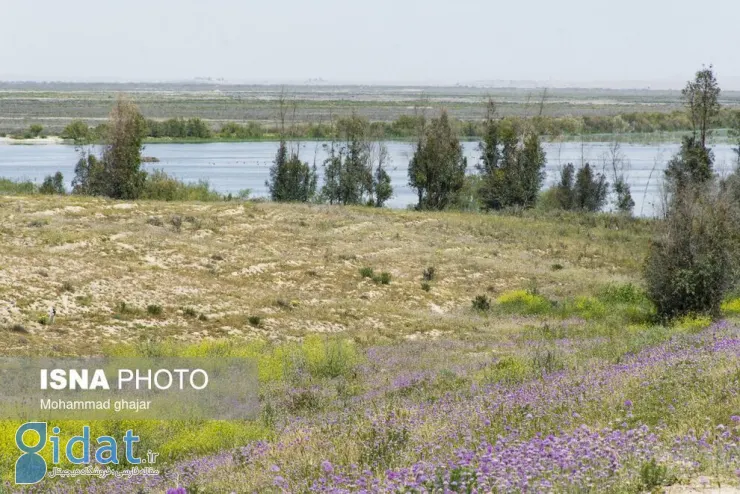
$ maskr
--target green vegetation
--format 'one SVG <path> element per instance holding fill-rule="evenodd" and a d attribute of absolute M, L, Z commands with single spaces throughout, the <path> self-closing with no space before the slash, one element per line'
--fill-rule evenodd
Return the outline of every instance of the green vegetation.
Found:
<path fill-rule="evenodd" d="M 479 192 L 482 204 L 489 209 L 500 209 L 514 207 L 531 207 L 536 203 L 539 192 L 544 180 L 546 159 L 537 131 L 530 125 L 512 125 L 512 121 L 503 123 L 496 119 L 494 101 L 489 101 L 488 115 L 485 122 L 483 139 L 480 144 L 481 160 L 477 167 L 482 177 L 482 185 Z"/>
<path fill-rule="evenodd" d="M 419 136 L 415 148 L 414 154 L 409 164 L 408 173 L 410 186 L 417 191 L 418 198 L 417 209 L 424 210 L 443 210 L 455 203 L 465 184 L 465 174 L 467 166 L 467 160 L 464 156 L 458 138 L 453 134 L 447 113 L 443 110 L 439 117 L 431 120 L 430 124 L 427 128 L 424 120 L 420 120 Z"/>
<path fill-rule="evenodd" d="M 393 195 L 389 176 L 385 170 L 388 159 L 387 149 L 383 143 L 377 140 L 369 121 L 353 114 L 349 119 L 339 121 L 337 125 L 337 139 L 333 139 L 329 147 L 329 154 L 324 163 L 324 184 L 321 191 L 321 199 L 331 204 L 350 205 L 366 205 L 381 207 Z"/>
<path fill-rule="evenodd" d="M 714 155 L 706 144 L 712 122 L 720 112 L 719 99 L 720 90 L 711 66 L 696 73 L 695 79 L 688 82 L 683 92 L 693 129 L 692 135 L 685 138 L 679 151 L 666 168 L 667 197 L 664 220 L 658 224 L 658 234 L 650 249 L 645 268 L 648 295 L 655 304 L 659 316 L 666 320 L 694 314 L 707 314 L 715 317 L 719 316 L 722 304 L 730 290 L 737 286 L 740 257 L 740 205 L 733 190 L 736 181 L 734 177 L 720 183 L 713 170 Z M 740 166 L 733 175 L 740 174 Z M 740 159 L 740 145 L 737 150 Z"/>

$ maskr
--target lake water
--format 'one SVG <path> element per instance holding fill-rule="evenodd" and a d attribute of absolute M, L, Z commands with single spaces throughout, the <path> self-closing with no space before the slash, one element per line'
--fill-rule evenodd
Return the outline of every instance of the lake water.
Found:
<path fill-rule="evenodd" d="M 242 143 L 179 144 L 148 144 L 144 155 L 157 157 L 161 162 L 144 165 L 146 169 L 160 168 L 184 181 L 208 180 L 214 189 L 223 193 L 235 193 L 243 189 L 251 189 L 253 197 L 267 196 L 265 182 L 278 145 L 274 142 L 246 142 Z M 74 147 L 67 145 L 0 145 L 0 177 L 31 180 L 40 183 L 45 176 L 61 170 L 69 187 L 74 174 L 74 166 L 78 158 Z M 657 198 L 665 164 L 678 149 L 680 144 L 637 145 L 623 144 L 621 150 L 629 166 L 626 173 L 636 204 L 635 215 L 651 216 Z M 609 143 L 546 143 L 544 147 L 547 154 L 547 186 L 557 180 L 559 168 L 570 162 L 578 165 L 582 159 L 600 169 L 609 150 Z M 407 184 L 407 168 L 412 152 L 411 144 L 402 142 L 387 142 L 391 161 L 388 169 L 394 188 L 394 196 L 387 206 L 399 208 L 415 203 L 416 196 Z M 731 145 L 722 144 L 714 146 L 716 169 L 727 171 L 734 167 L 735 160 Z M 309 142 L 301 144 L 301 158 L 310 163 L 317 162 L 321 173 L 321 164 L 326 155 L 321 143 Z M 463 146 L 472 172 L 478 159 L 477 142 L 465 142 Z"/>

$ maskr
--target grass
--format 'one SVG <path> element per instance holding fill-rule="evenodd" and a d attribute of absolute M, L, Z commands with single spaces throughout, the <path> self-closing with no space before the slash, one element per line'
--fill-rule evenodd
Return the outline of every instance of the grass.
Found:
<path fill-rule="evenodd" d="M 443 464 L 457 461 L 456 450 L 507 436 L 511 443 L 577 432 L 583 424 L 594 430 L 636 430 L 644 424 L 665 445 L 693 430 L 712 433 L 740 409 L 735 388 L 737 369 L 731 354 L 718 358 L 717 339 L 734 334 L 730 326 L 711 326 L 716 338 L 704 340 L 710 320 L 690 317 L 669 327 L 655 323 L 640 283 L 640 269 L 650 235 L 649 221 L 529 212 L 516 216 L 378 210 L 373 208 L 216 202 L 119 202 L 93 198 L 0 197 L 0 299 L 15 301 L 12 310 L 1 304 L 0 352 L 5 355 L 75 355 L 241 357 L 257 361 L 262 413 L 257 420 L 229 422 L 98 424 L 93 432 L 114 432 L 130 424 L 191 492 L 270 492 L 280 474 L 293 492 L 326 478 L 328 466 L 350 476 L 352 464 L 385 482 L 385 471 L 406 467 L 418 460 L 420 451 Z M 684 471 L 679 463 L 621 454 L 622 468 L 608 477 L 614 492 L 690 480 L 701 474 L 725 482 L 735 461 L 696 454 L 697 470 Z M 216 470 L 188 470 L 187 460 L 219 454 Z M 64 306 L 53 326 L 41 327 L 37 320 L 42 308 Z M 17 423 L 0 421 L 0 448 L 7 448 Z M 0 471 L 11 472 L 14 453 L 0 449 Z M 181 218 L 179 233 L 169 222 L 154 228 L 146 218 Z M 721 308 L 731 318 L 738 312 L 737 299 L 731 298 Z M 74 294 L 60 289 L 60 280 L 73 280 Z M 674 354 L 671 345 L 679 345 L 676 359 L 663 364 L 661 359 Z M 49 222 L 38 229 L 26 226 L 41 217 Z M 464 466 L 440 473 L 464 477 Z M 252 449 L 257 439 L 268 441 L 257 454 Z M 656 351 L 642 363 L 641 354 Z M 388 268 L 377 275 L 372 266 Z M 158 485 L 157 492 L 176 485 Z"/>

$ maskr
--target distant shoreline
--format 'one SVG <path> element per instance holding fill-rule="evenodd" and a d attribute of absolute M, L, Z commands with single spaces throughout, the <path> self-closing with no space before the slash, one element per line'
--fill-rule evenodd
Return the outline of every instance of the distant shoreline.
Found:
<path fill-rule="evenodd" d="M 544 142 L 580 142 L 589 143 L 618 141 L 627 144 L 639 144 L 680 143 L 684 135 L 688 135 L 689 131 L 637 133 L 608 134 L 563 135 L 554 140 L 544 136 Z M 144 138 L 144 144 L 208 144 L 221 143 L 280 142 L 277 138 L 271 136 L 262 138 Z M 0 145 L 64 145 L 75 146 L 74 141 L 57 136 L 47 136 L 24 139 L 18 139 L 10 137 L 0 137 Z M 726 129 L 716 129 L 713 144 L 725 144 L 731 142 L 727 135 Z M 302 138 L 292 140 L 298 142 L 329 142 L 331 139 L 321 138 Z M 383 142 L 401 142 L 414 143 L 413 139 L 398 138 L 394 139 L 386 138 Z M 476 142 L 481 138 L 460 137 L 461 142 Z"/>

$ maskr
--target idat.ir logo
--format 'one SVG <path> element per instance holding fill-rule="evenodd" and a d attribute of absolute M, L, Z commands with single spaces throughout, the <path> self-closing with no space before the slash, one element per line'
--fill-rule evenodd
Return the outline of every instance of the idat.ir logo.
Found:
<path fill-rule="evenodd" d="M 16 447 L 22 452 L 15 465 L 15 484 L 35 484 L 39 482 L 46 476 L 48 468 L 46 459 L 40 455 L 49 442 L 51 445 L 52 465 L 60 465 L 62 454 L 66 461 L 74 465 L 87 465 L 91 463 L 90 446 L 90 426 L 83 426 L 81 435 L 71 437 L 62 449 L 59 435 L 61 431 L 59 427 L 53 427 L 49 435 L 47 423 L 41 422 L 28 422 L 19 427 L 15 436 Z M 100 465 L 119 465 L 117 440 L 110 436 L 101 436 L 96 439 L 97 443 L 94 456 L 95 462 Z M 134 435 L 132 430 L 127 430 L 123 438 L 126 460 L 130 465 L 138 465 L 142 463 L 142 459 L 135 456 L 133 450 L 134 445 L 140 438 Z M 155 463 L 157 454 L 148 452 L 148 463 Z M 75 450 L 77 443 L 82 447 Z"/>

